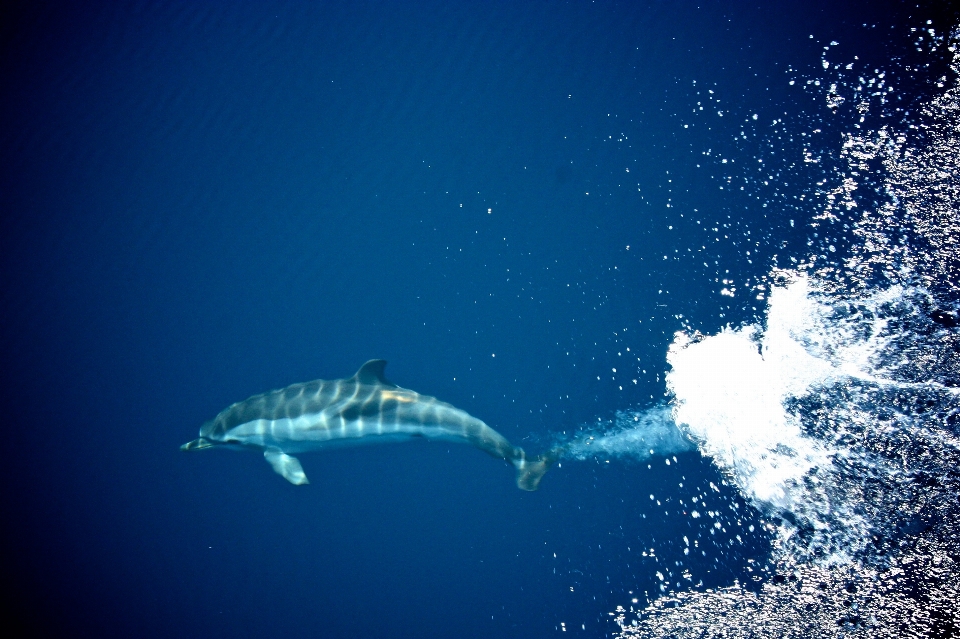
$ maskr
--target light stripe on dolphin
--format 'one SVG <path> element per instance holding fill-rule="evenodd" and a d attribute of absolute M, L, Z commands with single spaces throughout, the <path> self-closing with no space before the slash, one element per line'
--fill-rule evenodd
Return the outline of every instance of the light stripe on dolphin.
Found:
<path fill-rule="evenodd" d="M 293 484 L 300 485 L 309 483 L 299 461 L 290 454 L 323 449 L 336 446 L 403 441 L 418 437 L 471 444 L 493 456 L 507 461 L 517 469 L 517 487 L 529 491 L 536 490 L 543 475 L 557 458 L 559 451 L 551 451 L 534 460 L 528 459 L 524 450 L 509 443 L 503 436 L 480 420 L 445 402 L 392 384 L 384 378 L 385 360 L 370 360 L 362 366 L 354 376 L 346 379 L 312 381 L 257 395 L 232 405 L 201 427 L 199 438 L 181 446 L 181 450 L 190 451 L 222 446 L 259 449 L 275 471 Z"/>

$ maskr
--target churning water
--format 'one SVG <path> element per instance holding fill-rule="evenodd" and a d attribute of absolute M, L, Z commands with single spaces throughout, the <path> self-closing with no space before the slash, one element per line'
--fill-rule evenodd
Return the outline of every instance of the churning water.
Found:
<path fill-rule="evenodd" d="M 835 75 L 815 82 L 829 110 L 855 109 L 860 116 L 833 157 L 841 160 L 813 190 L 822 202 L 813 226 L 810 254 L 787 268 L 776 268 L 752 292 L 767 304 L 764 320 L 706 335 L 691 330 L 677 333 L 668 353 L 670 406 L 620 415 L 604 431 L 589 432 L 569 448 L 570 457 L 671 454 L 693 443 L 763 517 L 774 547 L 760 583 L 708 590 L 676 590 L 646 606 L 622 606 L 612 613 L 624 637 L 779 636 L 953 636 L 960 592 L 955 577 L 960 559 L 960 306 L 960 88 L 943 77 L 932 80 L 939 95 L 910 116 L 871 130 L 863 125 L 868 113 L 889 105 L 894 90 L 887 72 L 875 70 L 871 77 L 852 62 L 833 63 L 826 46 L 822 65 Z M 955 78 L 960 68 L 960 30 L 947 37 L 920 28 L 930 53 L 949 51 Z M 805 147 L 806 164 L 821 160 Z"/>

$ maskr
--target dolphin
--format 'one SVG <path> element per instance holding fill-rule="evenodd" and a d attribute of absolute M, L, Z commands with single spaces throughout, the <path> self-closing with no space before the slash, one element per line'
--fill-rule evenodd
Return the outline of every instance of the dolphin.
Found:
<path fill-rule="evenodd" d="M 200 428 L 200 437 L 181 446 L 182 451 L 191 451 L 220 447 L 260 450 L 273 470 L 295 486 L 309 483 L 298 459 L 290 455 L 338 446 L 404 441 L 416 438 L 468 443 L 496 458 L 504 459 L 516 468 L 518 488 L 528 491 L 537 490 L 542 477 L 559 456 L 559 452 L 552 450 L 536 459 L 529 459 L 523 449 L 512 445 L 500 434 L 482 421 L 451 405 L 429 396 L 397 386 L 384 378 L 385 360 L 376 359 L 366 362 L 351 378 L 305 382 L 254 396 L 230 406 Z"/>

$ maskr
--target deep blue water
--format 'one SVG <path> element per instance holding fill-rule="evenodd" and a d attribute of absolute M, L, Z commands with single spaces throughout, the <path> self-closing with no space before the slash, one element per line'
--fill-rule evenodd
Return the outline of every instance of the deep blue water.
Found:
<path fill-rule="evenodd" d="M 813 208 L 727 190 L 712 155 L 731 149 L 745 119 L 800 118 L 814 98 L 787 85 L 788 69 L 816 69 L 824 44 L 836 39 L 863 60 L 890 61 L 890 39 L 877 31 L 943 17 L 942 9 L 874 2 L 740 3 L 562 3 L 176 3 L 56 4 L 13 7 L 3 19 L 0 266 L 5 458 L 3 574 L 23 636 L 348 637 L 544 636 L 563 631 L 599 638 L 615 631 L 607 612 L 637 596 L 643 603 L 661 593 L 649 549 L 663 566 L 682 560 L 702 589 L 752 580 L 746 559 L 762 561 L 770 550 L 759 519 L 701 455 L 563 462 L 533 494 L 516 490 L 511 468 L 470 448 L 430 442 L 303 455 L 309 487 L 288 486 L 256 453 L 183 454 L 177 448 L 230 402 L 296 382 L 350 376 L 367 358 L 387 358 L 392 381 L 466 409 L 533 453 L 545 448 L 554 434 L 664 402 L 665 353 L 675 330 L 712 331 L 759 316 L 756 299 L 719 296 L 720 280 L 747 282 L 805 246 Z M 682 537 L 700 530 L 677 506 L 656 507 L 648 495 L 681 497 L 712 482 L 758 526 L 733 549 L 730 535 L 706 537 L 704 554 L 684 557 Z M 800 192 L 810 174 L 794 169 L 787 142 L 769 152 L 784 193 Z"/>

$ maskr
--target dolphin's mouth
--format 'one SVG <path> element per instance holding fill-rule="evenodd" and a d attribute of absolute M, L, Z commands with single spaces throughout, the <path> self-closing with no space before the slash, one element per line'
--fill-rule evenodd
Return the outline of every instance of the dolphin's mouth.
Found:
<path fill-rule="evenodd" d="M 183 444 L 180 448 L 180 450 L 185 451 L 199 450 L 208 448 L 213 447 L 213 444 L 208 440 L 202 437 L 187 443 Z"/>

